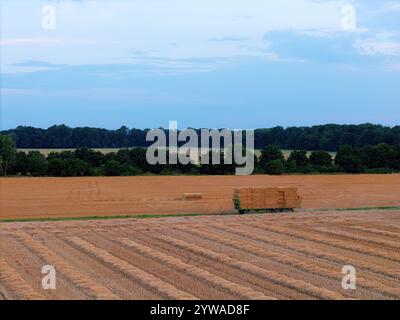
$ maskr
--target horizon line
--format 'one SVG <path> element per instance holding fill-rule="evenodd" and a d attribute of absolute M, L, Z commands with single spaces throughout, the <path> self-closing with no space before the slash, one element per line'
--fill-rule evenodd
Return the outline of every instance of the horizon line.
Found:
<path fill-rule="evenodd" d="M 72 129 L 82 128 L 99 129 L 107 130 L 111 131 L 115 131 L 125 127 L 129 130 L 133 130 L 133 129 L 145 131 L 146 130 L 158 129 L 169 130 L 169 128 L 162 127 L 162 126 L 150 128 L 150 127 L 145 128 L 131 127 L 126 125 L 122 125 L 118 128 L 112 128 L 92 126 L 70 126 L 64 123 L 52 125 L 46 128 L 32 125 L 19 125 L 15 127 L 9 128 L 0 128 L 0 132 L 15 130 L 20 127 L 47 130 L 53 127 L 61 127 L 63 126 Z M 381 124 L 379 123 L 364 122 L 362 123 L 327 123 L 308 125 L 287 125 L 289 126 L 278 125 L 266 127 L 260 127 L 249 129 L 250 128 L 244 129 L 232 129 L 230 130 L 257 130 L 264 129 L 281 128 L 285 129 L 290 128 L 309 128 L 313 127 L 333 125 L 334 126 L 360 126 L 367 125 L 380 126 L 390 128 L 394 128 L 400 126 L 400 124 L 392 125 Z M 210 127 L 182 127 L 182 129 L 178 129 L 178 131 L 187 129 L 191 129 L 200 130 L 202 129 L 217 130 L 229 129 L 231 128 L 225 127 L 214 128 Z"/>

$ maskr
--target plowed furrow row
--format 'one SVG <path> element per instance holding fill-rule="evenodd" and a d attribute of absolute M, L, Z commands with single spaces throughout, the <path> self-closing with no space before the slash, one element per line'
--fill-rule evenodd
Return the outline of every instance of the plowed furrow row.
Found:
<path fill-rule="evenodd" d="M 280 239 L 275 239 L 272 237 L 263 236 L 256 234 L 250 230 L 246 231 L 242 228 L 241 230 L 223 226 L 215 226 L 216 229 L 223 230 L 234 235 L 239 235 L 252 240 L 262 242 L 267 244 L 271 244 L 311 256 L 335 262 L 335 263 L 344 265 L 351 264 L 361 269 L 386 276 L 392 278 L 400 278 L 400 269 L 384 266 L 377 266 L 369 262 L 368 263 L 353 257 L 346 257 L 342 255 L 319 249 L 315 247 L 290 240 Z"/>
<path fill-rule="evenodd" d="M 374 256 L 385 259 L 388 259 L 393 261 L 400 262 L 400 254 L 392 250 L 388 250 L 381 248 L 378 249 L 369 247 L 369 246 L 341 240 L 315 234 L 315 231 L 303 231 L 299 229 L 299 228 L 295 230 L 282 227 L 276 225 L 272 226 L 266 225 L 258 225 L 250 224 L 246 223 L 245 225 L 279 234 L 286 236 L 304 240 L 306 240 L 324 244 L 334 247 L 357 252 L 362 254 Z"/>
<path fill-rule="evenodd" d="M 7 293 L 1 284 L 0 285 L 0 300 L 12 300 L 12 297 L 8 294 Z"/>
<path fill-rule="evenodd" d="M 311 273 L 318 276 L 328 277 L 329 278 L 336 281 L 342 281 L 343 275 L 338 268 L 334 268 L 328 264 L 316 261 L 310 261 L 310 259 L 299 256 L 295 256 L 284 254 L 281 251 L 273 249 L 270 247 L 266 250 L 247 244 L 242 241 L 239 241 L 216 234 L 208 232 L 200 232 L 211 240 L 221 244 L 230 246 L 245 252 L 256 252 L 258 256 L 272 259 L 279 263 L 292 266 L 307 273 Z M 220 263 L 231 264 L 234 260 L 234 259 L 224 254 L 200 247 L 182 240 L 167 236 L 159 236 L 162 240 L 170 243 L 175 246 L 180 247 L 196 254 L 205 256 Z M 358 286 L 366 288 L 393 298 L 400 298 L 400 288 L 392 287 L 386 285 L 381 282 L 368 279 L 359 275 L 357 277 L 357 282 Z"/>
<path fill-rule="evenodd" d="M 75 285 L 80 288 L 85 292 L 87 292 L 92 298 L 108 300 L 113 299 L 117 299 L 119 298 L 108 289 L 99 285 L 95 282 L 86 276 L 81 274 L 74 268 L 53 252 L 27 234 L 25 233 L 19 233 L 14 236 L 18 239 L 17 240 L 47 263 L 54 266 L 55 268 Z"/>
<path fill-rule="evenodd" d="M 156 292 L 160 295 L 169 299 L 180 300 L 196 300 L 197 298 L 190 294 L 180 290 L 173 286 L 150 274 L 111 254 L 107 251 L 97 247 L 86 241 L 78 237 L 67 237 L 66 240 L 73 245 L 93 256 L 102 262 L 112 267 L 113 269 L 118 270 L 133 280 L 138 282 Z"/>
<path fill-rule="evenodd" d="M 34 290 L 32 286 L 21 277 L 18 272 L 11 267 L 4 259 L 0 259 L 0 282 L 4 283 L 6 286 L 12 292 L 12 296 L 20 299 L 39 300 L 45 299 L 42 295 Z"/>
<path fill-rule="evenodd" d="M 365 233 L 373 234 L 378 235 L 385 236 L 387 237 L 400 239 L 400 233 L 388 231 L 386 230 L 376 228 L 372 228 L 364 226 L 349 226 L 349 228 L 361 231 Z"/>
<path fill-rule="evenodd" d="M 324 288 L 317 287 L 312 284 L 299 280 L 295 280 L 284 275 L 278 273 L 271 270 L 267 270 L 258 266 L 232 258 L 224 254 L 215 252 L 181 240 L 166 236 L 160 236 L 161 239 L 178 247 L 185 249 L 194 253 L 225 264 L 263 279 L 309 295 L 317 298 L 328 299 L 344 299 L 345 297 L 340 294 Z"/>
<path fill-rule="evenodd" d="M 271 297 L 266 296 L 262 293 L 256 291 L 251 288 L 243 286 L 220 277 L 193 265 L 188 264 L 177 258 L 170 256 L 134 241 L 126 238 L 123 238 L 118 241 L 129 247 L 133 248 L 139 252 L 159 261 L 162 262 L 176 270 L 180 270 L 208 283 L 221 288 L 243 299 L 274 299 Z"/>
<path fill-rule="evenodd" d="M 371 223 L 367 223 L 367 227 L 370 227 L 391 232 L 398 234 L 400 234 L 400 227 L 395 226 L 400 224 L 399 223 L 389 222 L 390 224 L 384 222 L 378 223 L 376 222 L 378 221 L 374 221 Z M 365 224 L 364 220 L 363 222 L 358 225 L 360 225 L 364 226 Z M 388 220 L 387 218 L 386 221 Z"/>
<path fill-rule="evenodd" d="M 329 229 L 329 230 L 324 227 L 320 229 L 317 229 L 313 228 L 312 231 L 316 233 L 319 233 L 323 235 L 331 235 L 335 237 L 339 237 L 342 239 L 348 239 L 375 245 L 385 247 L 390 250 L 400 250 L 400 243 L 396 241 L 392 241 L 390 240 L 373 238 L 350 232 L 335 230 Z"/>
<path fill-rule="evenodd" d="M 161 235 L 157 237 L 161 240 L 169 243 L 176 247 L 178 247 L 193 253 L 199 255 L 206 257 L 220 263 L 225 264 L 229 264 L 236 260 L 232 258 L 225 254 L 220 253 L 213 251 L 209 249 L 203 248 L 197 245 L 186 242 L 186 241 L 169 236 Z"/>

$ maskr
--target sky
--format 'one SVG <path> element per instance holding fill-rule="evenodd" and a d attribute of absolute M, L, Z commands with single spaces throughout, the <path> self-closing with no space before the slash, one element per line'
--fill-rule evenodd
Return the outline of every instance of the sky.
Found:
<path fill-rule="evenodd" d="M 245 129 L 277 126 L 298 126 L 330 123 L 355 124 L 368 122 L 392 126 L 400 124 L 400 0 L 130 0 L 84 0 L 78 1 L 0 0 L 0 104 L 0 125 L 3 130 L 22 125 L 46 128 L 57 123 L 72 126 L 90 126 L 114 129 L 125 125 L 130 128 L 168 127 L 168 121 L 177 120 L 179 128 L 194 127 Z"/>

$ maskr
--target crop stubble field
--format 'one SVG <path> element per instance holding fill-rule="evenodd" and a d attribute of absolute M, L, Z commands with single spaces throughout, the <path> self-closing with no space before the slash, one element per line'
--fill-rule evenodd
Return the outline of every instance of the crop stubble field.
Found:
<path fill-rule="evenodd" d="M 0 219 L 22 219 L 93 216 L 112 216 L 162 214 L 214 213 L 233 212 L 232 196 L 234 188 L 240 187 L 275 186 L 297 186 L 299 194 L 303 197 L 303 209 L 328 209 L 400 206 L 400 175 L 339 175 L 307 176 L 269 176 L 263 175 L 243 176 L 162 176 L 126 177 L 43 178 L 0 178 Z M 192 201 L 182 200 L 182 193 L 202 193 L 203 199 Z"/>
<path fill-rule="evenodd" d="M 114 216 L 133 215 L 132 219 L 0 223 L 0 299 L 349 299 L 400 299 L 400 210 L 334 211 L 338 208 L 400 206 L 400 175 L 346 175 L 340 176 L 261 176 L 239 177 L 227 176 L 201 177 L 41 178 L 0 178 L 0 219 L 70 218 L 92 216 Z M 263 215 L 214 215 L 194 217 L 167 217 L 156 219 L 134 219 L 134 215 L 192 213 L 219 213 L 232 211 L 232 194 L 234 188 L 248 186 L 296 186 L 303 199 L 303 209 L 293 214 Z M 41 268 L 49 264 L 55 266 L 57 273 L 57 290 L 43 290 Z M 357 290 L 342 290 L 343 265 L 353 265 L 357 271 Z M 202 200 L 186 201 L 181 198 L 183 192 L 200 192 L 204 196 Z"/>
<path fill-rule="evenodd" d="M 17 222 L 0 224 L 0 299 L 241 299 L 400 299 L 400 216 L 398 211 L 350 211 L 338 211 L 271 215 L 179 217 L 152 219 L 136 219 L 44 222 Z M 55 265 L 57 273 L 57 290 L 43 290 L 41 286 L 41 267 L 46 264 Z M 343 265 L 353 265 L 357 272 L 357 290 L 343 290 L 341 286 Z"/>

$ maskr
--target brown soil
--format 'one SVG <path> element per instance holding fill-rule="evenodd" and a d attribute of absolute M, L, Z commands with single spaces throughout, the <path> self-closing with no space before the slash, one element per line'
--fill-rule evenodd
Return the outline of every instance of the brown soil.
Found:
<path fill-rule="evenodd" d="M 298 187 L 298 192 L 303 198 L 303 208 L 307 209 L 400 206 L 400 174 L 391 175 L 352 175 L 318 176 L 273 176 L 261 175 L 240 177 L 236 176 L 199 176 L 125 177 L 51 178 L 0 178 L 0 219 L 96 216 L 197 213 L 219 213 L 233 210 L 232 197 L 234 188 L 241 187 L 272 186 L 291 186 Z M 183 200 L 182 193 L 202 193 L 202 199 Z"/>

